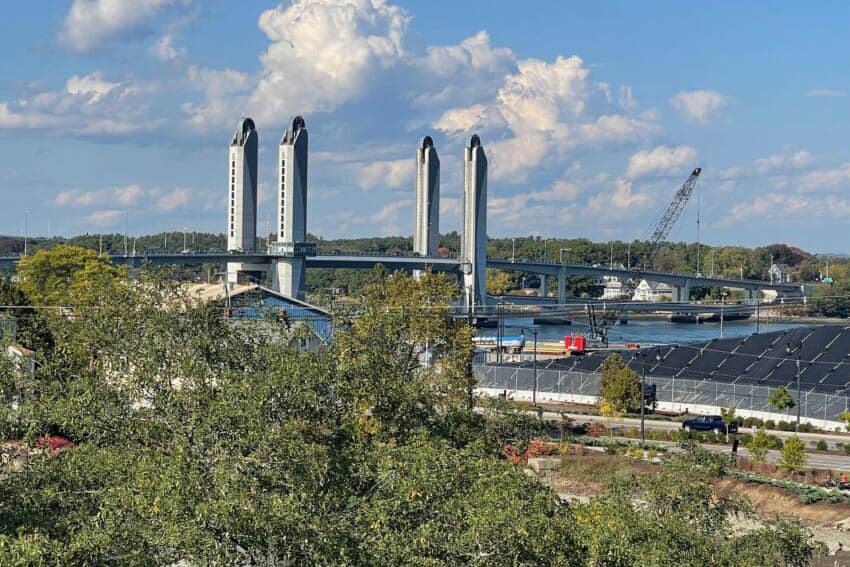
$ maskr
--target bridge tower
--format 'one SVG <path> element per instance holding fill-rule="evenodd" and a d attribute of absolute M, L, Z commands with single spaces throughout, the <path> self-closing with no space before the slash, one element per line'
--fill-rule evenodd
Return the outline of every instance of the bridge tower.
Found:
<path fill-rule="evenodd" d="M 307 214 L 308 134 L 303 117 L 296 116 L 282 137 L 279 149 L 279 159 L 276 219 L 276 242 L 272 243 L 270 252 L 283 256 L 276 259 L 273 274 L 275 289 L 289 297 L 303 299 L 305 278 L 305 243 L 307 232 Z"/>
<path fill-rule="evenodd" d="M 468 146 L 464 150 L 463 224 L 461 242 L 461 260 L 463 264 L 463 282 L 465 305 L 472 311 L 478 306 L 486 305 L 486 250 L 487 242 L 486 223 L 487 201 L 487 173 L 488 163 L 478 135 L 473 135 Z"/>
<path fill-rule="evenodd" d="M 425 135 L 416 151 L 416 174 L 414 234 L 413 251 L 422 256 L 434 256 L 438 255 L 439 237 L 440 180 L 440 162 L 431 137 Z M 418 279 L 423 273 L 419 270 L 414 270 L 414 277 Z"/>
<path fill-rule="evenodd" d="M 243 118 L 230 144 L 228 164 L 228 182 L 229 194 L 227 248 L 228 252 L 240 252 L 251 253 L 255 252 L 257 207 L 258 137 L 252 118 Z M 238 262 L 227 262 L 227 282 L 237 283 L 239 272 L 249 271 L 246 266 Z"/>

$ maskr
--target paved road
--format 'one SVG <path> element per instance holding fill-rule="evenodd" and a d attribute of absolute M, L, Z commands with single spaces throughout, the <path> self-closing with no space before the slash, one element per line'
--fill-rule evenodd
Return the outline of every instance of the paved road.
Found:
<path fill-rule="evenodd" d="M 566 413 L 566 416 L 578 422 L 586 422 L 595 421 L 607 424 L 611 423 L 628 427 L 640 427 L 640 418 L 611 418 L 591 415 Z M 850 443 L 850 435 L 831 433 L 801 433 L 796 434 L 809 446 L 812 441 L 816 442 L 822 440 L 826 441 L 831 448 L 838 448 L 837 443 Z M 646 428 L 654 429 L 673 430 L 681 429 L 681 421 L 670 421 L 646 419 L 645 424 Z M 785 440 L 796 433 L 769 429 L 769 433 Z M 562 414 L 552 411 L 544 411 L 544 419 L 560 420 Z M 749 428 L 741 428 L 740 432 L 751 432 Z"/>
<path fill-rule="evenodd" d="M 807 469 L 830 470 L 837 472 L 844 471 L 850 473 L 850 455 L 814 453 L 807 453 Z M 703 447 L 713 452 L 720 453 L 731 453 L 731 447 L 727 445 L 707 444 L 702 444 Z M 660 441 L 649 441 L 653 444 L 666 446 L 670 447 L 671 452 L 681 451 L 676 442 Z M 767 460 L 772 463 L 778 464 L 781 452 L 777 450 L 769 450 L 767 456 Z M 738 450 L 738 455 L 744 457 L 750 457 L 749 452 L 745 447 L 741 446 Z M 628 442 L 633 442 L 636 440 L 632 438 L 614 436 L 615 439 Z"/>

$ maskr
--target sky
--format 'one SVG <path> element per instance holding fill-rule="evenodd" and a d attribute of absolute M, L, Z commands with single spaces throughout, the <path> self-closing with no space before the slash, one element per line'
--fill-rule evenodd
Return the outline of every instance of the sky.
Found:
<path fill-rule="evenodd" d="M 694 197 L 671 237 L 695 241 L 698 215 L 702 242 L 756 246 L 781 241 L 815 252 L 849 253 L 850 208 L 850 40 L 846 33 L 850 4 L 843 2 L 804 3 L 631 1 L 585 2 L 314 0 L 287 2 L 205 0 L 59 0 L 4 4 L 0 38 L 0 234 L 72 234 L 125 231 L 136 234 L 183 229 L 224 232 L 226 217 L 228 143 L 242 116 L 254 118 L 260 139 L 260 233 L 272 215 L 278 142 L 292 116 L 303 115 L 310 137 L 308 232 L 327 238 L 412 234 L 415 150 L 421 136 L 432 135 L 441 160 L 441 232 L 460 229 L 462 148 L 477 132 L 489 158 L 488 233 L 491 237 L 524 236 L 629 240 L 642 237 L 695 166 L 704 168 Z"/>

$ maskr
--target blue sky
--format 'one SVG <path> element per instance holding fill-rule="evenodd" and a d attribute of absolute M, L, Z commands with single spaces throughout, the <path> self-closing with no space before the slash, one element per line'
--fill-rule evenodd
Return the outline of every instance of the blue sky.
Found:
<path fill-rule="evenodd" d="M 845 134 L 850 124 L 850 44 L 845 31 L 850 5 L 823 1 L 814 9 L 801 4 L 766 2 L 540 2 L 519 10 L 517 2 L 383 2 L 376 0 L 303 0 L 291 3 L 178 0 L 76 0 L 4 5 L 0 67 L 0 191 L 0 233 L 20 234 L 27 209 L 31 233 L 75 233 L 123 230 L 125 210 L 132 234 L 179 229 L 186 223 L 199 230 L 223 232 L 226 194 L 226 147 L 241 115 L 252 115 L 260 133 L 261 229 L 270 211 L 278 140 L 290 117 L 302 113 L 311 134 L 308 230 L 325 237 L 412 233 L 413 151 L 420 136 L 433 135 L 442 161 L 442 230 L 459 228 L 461 148 L 473 132 L 480 135 L 490 160 L 488 233 L 492 236 L 538 234 L 550 237 L 639 238 L 694 166 L 705 168 L 699 186 L 703 239 L 709 243 L 756 245 L 782 241 L 818 252 L 850 252 L 844 239 L 850 217 L 850 151 Z M 691 206 L 673 236 L 694 240 L 696 206 Z"/>

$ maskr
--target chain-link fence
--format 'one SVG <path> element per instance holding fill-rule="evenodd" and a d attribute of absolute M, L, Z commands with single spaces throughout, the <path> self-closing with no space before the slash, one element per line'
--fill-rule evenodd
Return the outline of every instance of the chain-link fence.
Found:
<path fill-rule="evenodd" d="M 656 384 L 656 401 L 661 402 L 695 406 L 734 407 L 738 409 L 774 413 L 779 413 L 767 403 L 772 388 L 764 386 L 748 385 L 653 376 L 646 376 L 646 384 Z M 561 395 L 598 396 L 600 388 L 600 374 L 594 373 L 537 369 L 537 390 L 539 398 L 544 399 L 550 394 Z M 532 392 L 535 383 L 534 368 L 487 365 L 475 366 L 476 376 L 481 387 L 516 392 Z M 803 391 L 801 395 L 801 416 L 813 419 L 840 421 L 839 414 L 850 409 L 850 399 L 846 396 Z M 784 412 L 790 417 L 796 415 L 796 409 Z M 796 392 L 791 391 L 792 395 L 796 398 Z"/>

